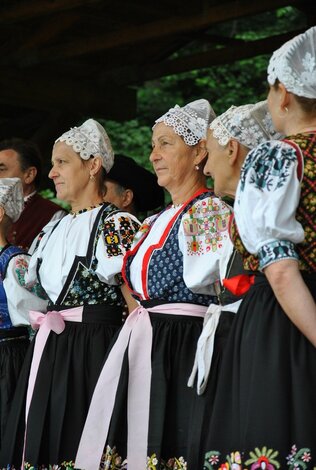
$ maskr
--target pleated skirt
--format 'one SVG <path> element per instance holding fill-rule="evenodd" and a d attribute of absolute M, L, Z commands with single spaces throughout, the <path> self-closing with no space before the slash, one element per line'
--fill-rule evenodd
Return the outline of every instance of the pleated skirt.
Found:
<path fill-rule="evenodd" d="M 28 333 L 27 328 L 19 327 L 13 329 L 14 335 L 6 331 L 0 332 L 0 449 L 1 447 L 8 416 L 15 391 L 18 379 L 25 357 L 29 344 Z"/>
<path fill-rule="evenodd" d="M 186 468 L 188 445 L 188 437 L 190 430 L 190 421 L 192 414 L 192 407 L 195 391 L 186 385 L 193 366 L 197 341 L 202 330 L 203 318 L 184 315 L 176 315 L 162 314 L 158 313 L 149 313 L 153 329 L 152 358 L 152 369 L 150 399 L 149 426 L 147 449 L 147 468 L 152 470 L 161 469 L 170 469 L 177 470 Z M 100 469 L 115 470 L 128 468 L 127 455 L 127 401 L 129 368 L 127 354 L 124 359 L 110 427 L 104 450 L 104 454 L 100 465 Z"/>
<path fill-rule="evenodd" d="M 29 375 L 33 355 L 34 339 L 28 350 L 18 383 L 7 425 L 2 448 L 0 454 L 0 468 L 20 468 L 23 456 L 24 438 L 25 440 L 24 468 L 49 468 L 54 465 L 58 468 L 73 468 L 77 449 L 94 388 L 111 342 L 121 325 L 121 308 L 102 306 L 84 308 L 82 323 L 66 321 L 64 331 L 59 335 L 51 331 L 45 346 L 40 362 L 28 416 L 27 426 L 25 428 L 25 404 Z"/>
<path fill-rule="evenodd" d="M 239 310 L 231 328 L 223 356 L 216 386 L 216 391 L 211 410 L 207 435 L 203 448 L 205 453 L 203 469 L 228 468 L 264 468 L 268 469 L 285 468 L 314 468 L 316 464 L 316 349 L 287 317 L 277 301 L 265 276 L 261 274 L 256 276 L 255 284 L 250 289 Z M 316 275 L 303 276 L 305 281 L 316 300 Z"/>

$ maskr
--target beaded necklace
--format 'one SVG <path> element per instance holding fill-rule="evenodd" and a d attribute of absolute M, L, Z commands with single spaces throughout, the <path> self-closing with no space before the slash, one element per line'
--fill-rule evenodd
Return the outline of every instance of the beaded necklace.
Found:
<path fill-rule="evenodd" d="M 105 203 L 103 202 L 100 203 L 96 205 L 93 205 L 86 208 L 81 209 L 77 211 L 72 211 L 71 209 L 70 214 L 74 216 L 72 217 L 74 218 L 78 215 L 94 209 L 99 207 L 103 205 Z"/>

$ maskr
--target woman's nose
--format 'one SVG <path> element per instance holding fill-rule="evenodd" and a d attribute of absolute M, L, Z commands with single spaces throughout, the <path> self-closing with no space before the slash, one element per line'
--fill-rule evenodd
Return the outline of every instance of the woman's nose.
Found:
<path fill-rule="evenodd" d="M 156 149 L 153 148 L 150 154 L 149 159 L 151 162 L 155 162 L 154 161 L 159 159 L 160 158 L 158 153 Z"/>
<path fill-rule="evenodd" d="M 51 180 L 52 179 L 57 176 L 55 175 L 57 174 L 55 169 L 54 168 L 53 166 L 49 172 L 48 176 Z"/>

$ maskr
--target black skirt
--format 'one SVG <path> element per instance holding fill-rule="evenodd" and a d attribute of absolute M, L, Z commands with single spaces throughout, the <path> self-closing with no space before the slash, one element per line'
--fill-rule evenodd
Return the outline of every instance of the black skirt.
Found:
<path fill-rule="evenodd" d="M 188 446 L 188 438 L 194 393 L 193 389 L 187 387 L 187 382 L 193 366 L 197 342 L 201 332 L 204 318 L 182 315 L 173 315 L 163 314 L 157 313 L 149 313 L 153 329 L 152 362 L 149 427 L 147 448 L 148 454 L 148 468 L 155 469 L 173 468 L 178 469 L 185 469 Z M 127 464 L 127 402 L 128 362 L 126 353 L 123 364 L 110 427 L 100 468 L 111 470 L 125 469 Z M 147 308 L 154 305 L 150 304 L 143 305 Z"/>
<path fill-rule="evenodd" d="M 0 331 L 0 448 L 2 442 L 5 429 L 11 404 L 14 394 L 19 375 L 29 343 L 28 335 L 28 331 L 26 327 L 17 327 L 10 330 L 4 330 Z"/>
<path fill-rule="evenodd" d="M 56 465 L 60 468 L 72 467 L 93 391 L 105 358 L 108 349 L 113 337 L 121 325 L 121 309 L 116 307 L 102 306 L 84 307 L 82 323 L 65 321 L 65 330 L 59 335 L 50 331 L 39 366 L 29 413 L 26 433 L 25 468 L 30 466 L 47 468 L 51 465 Z M 0 455 L 0 463 L 1 467 L 13 466 L 17 468 L 21 467 L 25 429 L 25 401 L 30 368 L 33 354 L 34 344 L 33 340 L 28 351 L 24 365 L 22 369 L 8 422 Z"/>
<path fill-rule="evenodd" d="M 212 363 L 206 388 L 202 395 L 197 395 L 196 389 L 194 389 L 194 395 L 192 413 L 190 421 L 188 440 L 187 470 L 197 470 L 203 468 L 204 456 L 207 449 L 206 444 L 206 439 L 209 426 L 209 422 L 213 407 L 214 398 L 216 389 L 219 371 L 221 367 L 222 359 L 223 354 L 232 324 L 237 314 L 223 310 L 221 314 L 214 338 L 214 346 L 212 358 Z"/>
<path fill-rule="evenodd" d="M 265 276 L 259 274 L 243 302 L 233 323 L 224 353 L 218 379 L 208 430 L 204 468 L 209 469 L 217 468 L 222 464 L 232 465 L 236 463 L 236 468 L 314 468 L 316 461 L 316 434 L 315 430 L 316 408 L 316 349 L 294 325 L 280 307 Z M 316 300 L 316 275 L 305 276 L 305 281 Z"/>

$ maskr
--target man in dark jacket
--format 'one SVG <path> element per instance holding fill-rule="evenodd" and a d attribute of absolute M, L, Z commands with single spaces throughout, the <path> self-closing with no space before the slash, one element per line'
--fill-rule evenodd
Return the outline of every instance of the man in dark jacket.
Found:
<path fill-rule="evenodd" d="M 0 142 L 0 178 L 18 177 L 22 180 L 25 207 L 18 221 L 13 224 L 8 235 L 8 239 L 10 243 L 28 250 L 32 242 L 42 229 L 50 220 L 59 219 L 65 215 L 65 211 L 58 205 L 40 196 L 37 192 L 40 184 L 42 166 L 40 154 L 36 145 L 32 142 L 27 140 L 17 138 L 13 138 Z"/>

